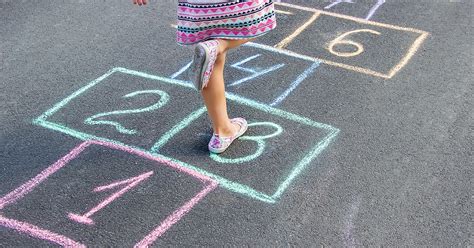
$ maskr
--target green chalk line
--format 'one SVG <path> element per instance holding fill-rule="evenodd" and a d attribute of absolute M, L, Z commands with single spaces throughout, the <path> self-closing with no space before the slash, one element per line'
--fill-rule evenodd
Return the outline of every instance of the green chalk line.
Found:
<path fill-rule="evenodd" d="M 266 146 L 266 142 L 264 140 L 280 135 L 283 131 L 283 129 L 280 125 L 270 122 L 256 122 L 248 124 L 249 127 L 256 126 L 270 126 L 278 130 L 272 134 L 261 136 L 251 136 L 245 135 L 239 138 L 239 140 L 244 140 L 253 141 L 257 143 L 257 147 L 256 151 L 252 154 L 244 157 L 234 158 L 225 158 L 218 154 L 212 153 L 210 155 L 211 159 L 217 162 L 221 163 L 232 164 L 230 163 L 237 164 L 248 162 L 257 158 L 262 155 L 265 150 Z"/>
<path fill-rule="evenodd" d="M 269 203 L 275 203 L 291 183 L 310 163 L 316 157 L 329 145 L 339 132 L 340 130 L 329 125 L 320 123 L 304 117 L 278 109 L 274 108 L 262 103 L 235 95 L 230 93 L 225 93 L 228 99 L 247 106 L 261 110 L 263 112 L 314 127 L 327 130 L 330 133 L 314 146 L 309 153 L 302 158 L 292 170 L 285 180 L 280 184 L 273 195 L 269 196 L 250 187 L 227 179 L 200 168 L 172 158 L 157 153 L 171 138 L 185 128 L 195 120 L 205 113 L 206 109 L 202 107 L 192 113 L 166 133 L 154 144 L 150 150 L 145 150 L 142 148 L 128 145 L 118 141 L 84 133 L 67 127 L 63 125 L 47 121 L 45 120 L 48 118 L 75 98 L 114 73 L 119 72 L 181 86 L 195 90 L 193 86 L 185 81 L 153 75 L 120 67 L 117 67 L 110 70 L 106 73 L 73 93 L 33 120 L 34 124 L 50 129 L 65 133 L 82 140 L 98 140 L 132 148 L 160 158 L 172 161 L 182 166 L 196 171 L 212 178 L 219 182 L 219 185 L 231 191 L 242 194 L 261 201 Z"/>
<path fill-rule="evenodd" d="M 187 117 L 174 126 L 172 129 L 167 132 L 151 147 L 150 151 L 154 153 L 158 153 L 161 148 L 175 135 L 181 131 L 194 121 L 199 118 L 202 114 L 206 113 L 206 107 L 201 107 L 201 108 L 197 110 L 192 113 Z"/>

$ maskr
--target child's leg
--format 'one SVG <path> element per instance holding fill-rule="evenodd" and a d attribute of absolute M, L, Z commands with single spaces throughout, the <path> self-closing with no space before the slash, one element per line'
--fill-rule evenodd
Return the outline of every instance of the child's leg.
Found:
<path fill-rule="evenodd" d="M 224 74 L 224 68 L 226 56 L 226 52 L 230 49 L 237 47 L 249 41 L 249 39 L 241 40 L 231 40 L 219 39 L 219 53 L 214 65 L 214 68 L 207 86 L 201 91 L 210 118 L 213 125 L 214 133 L 218 134 L 224 137 L 227 137 L 235 134 L 239 128 L 239 127 L 231 123 L 227 113 L 227 108 L 225 95 Z"/>
<path fill-rule="evenodd" d="M 235 48 L 252 40 L 253 39 L 238 39 L 234 40 L 226 39 L 219 39 L 220 44 L 219 45 L 220 49 L 224 52 L 229 50 L 230 49 Z"/>

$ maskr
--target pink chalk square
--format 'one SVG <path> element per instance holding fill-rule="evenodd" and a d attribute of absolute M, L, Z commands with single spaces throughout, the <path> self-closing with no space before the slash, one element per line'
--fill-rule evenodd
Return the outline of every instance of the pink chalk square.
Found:
<path fill-rule="evenodd" d="M 100 141 L 86 141 L 74 148 L 66 155 L 45 169 L 36 176 L 6 195 L 0 198 L 0 226 L 37 239 L 68 247 L 85 247 L 89 245 L 101 245 L 110 246 L 112 241 L 121 245 L 131 244 L 135 247 L 147 247 L 151 245 L 193 208 L 196 204 L 217 187 L 217 182 L 210 178 L 195 171 L 183 167 L 165 158 L 152 156 L 144 152 L 128 147 Z M 124 161 L 127 167 L 116 167 Z M 24 239 L 26 244 L 32 240 Z M 200 186 L 196 187 L 196 180 Z M 179 184 L 174 187 L 170 184 Z"/>

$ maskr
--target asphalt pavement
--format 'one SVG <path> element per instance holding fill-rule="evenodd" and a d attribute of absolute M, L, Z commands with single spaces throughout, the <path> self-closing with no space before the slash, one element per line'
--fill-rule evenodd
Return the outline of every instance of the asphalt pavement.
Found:
<path fill-rule="evenodd" d="M 201 98 L 187 79 L 188 68 L 193 50 L 175 43 L 176 1 L 152 1 L 145 7 L 134 6 L 130 1 L 20 1 L 2 0 L 0 4 L 0 212 L 0 247 L 49 247 L 54 246 L 128 247 L 137 246 L 181 247 L 471 247 L 473 243 L 473 71 L 473 0 L 449 1 L 323 1 L 305 0 L 285 1 L 277 6 L 278 27 L 270 33 L 228 53 L 225 74 L 230 115 L 246 117 L 251 124 L 248 133 L 221 156 L 210 155 L 206 149 L 212 131 Z"/>

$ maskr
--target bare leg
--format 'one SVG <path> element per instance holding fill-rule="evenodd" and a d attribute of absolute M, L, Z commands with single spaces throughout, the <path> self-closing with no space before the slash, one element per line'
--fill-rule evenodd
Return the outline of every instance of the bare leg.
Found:
<path fill-rule="evenodd" d="M 226 52 L 230 49 L 237 47 L 249 41 L 249 39 L 241 40 L 231 40 L 219 39 L 219 52 L 209 81 L 206 87 L 201 92 L 210 118 L 212 122 L 214 133 L 218 134 L 224 137 L 232 136 L 234 134 L 238 131 L 239 127 L 231 123 L 228 115 L 225 95 L 224 74 L 224 68 L 226 56 Z"/>

